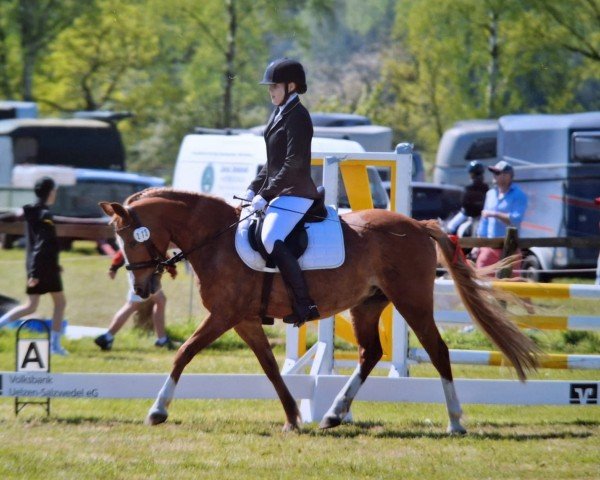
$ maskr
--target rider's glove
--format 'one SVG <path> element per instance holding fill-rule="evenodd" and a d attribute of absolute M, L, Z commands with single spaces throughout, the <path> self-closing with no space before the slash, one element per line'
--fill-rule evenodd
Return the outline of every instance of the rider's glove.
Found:
<path fill-rule="evenodd" d="M 264 210 L 268 204 L 268 203 L 261 195 L 257 195 L 252 199 L 252 203 L 251 205 L 254 212 L 258 212 Z"/>
<path fill-rule="evenodd" d="M 255 196 L 255 192 L 251 189 L 248 189 L 245 194 L 244 199 L 250 202 L 252 201 Z"/>

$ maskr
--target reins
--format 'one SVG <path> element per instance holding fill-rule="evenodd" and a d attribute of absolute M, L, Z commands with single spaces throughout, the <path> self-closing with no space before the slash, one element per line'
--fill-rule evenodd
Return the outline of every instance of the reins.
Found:
<path fill-rule="evenodd" d="M 142 242 L 145 246 L 149 254 L 152 259 L 147 261 L 128 264 L 124 267 L 128 270 L 134 270 L 155 267 L 155 273 L 159 274 L 163 272 L 165 267 L 173 267 L 191 253 L 203 247 L 251 216 L 255 213 L 253 212 L 248 215 L 239 219 L 230 225 L 221 230 L 207 240 L 185 252 L 181 251 L 169 259 L 162 255 L 150 238 Z M 132 227 L 135 229 L 142 226 L 137 213 L 129 207 L 125 207 L 130 216 L 132 223 L 117 230 L 117 231 Z"/>
<path fill-rule="evenodd" d="M 192 248 L 185 252 L 181 251 L 169 259 L 162 262 L 161 263 L 162 266 L 173 266 L 177 263 L 186 258 L 186 256 L 195 251 L 203 247 L 242 222 L 254 214 L 252 211 L 251 213 L 229 225 L 221 230 L 204 242 Z"/>

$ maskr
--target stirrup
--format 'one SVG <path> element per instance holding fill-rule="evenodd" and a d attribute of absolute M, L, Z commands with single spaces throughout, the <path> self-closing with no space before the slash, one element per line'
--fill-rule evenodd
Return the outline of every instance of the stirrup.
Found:
<path fill-rule="evenodd" d="M 306 310 L 299 315 L 296 308 L 294 308 L 294 313 L 288 315 L 283 318 L 283 322 L 288 324 L 292 324 L 298 328 L 302 326 L 306 321 L 320 319 L 320 314 L 316 305 L 312 304 L 308 306 L 301 308 Z"/>

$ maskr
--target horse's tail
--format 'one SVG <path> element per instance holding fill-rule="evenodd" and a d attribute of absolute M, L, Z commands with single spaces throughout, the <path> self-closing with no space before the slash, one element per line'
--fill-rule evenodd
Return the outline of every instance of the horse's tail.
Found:
<path fill-rule="evenodd" d="M 514 367 L 521 381 L 526 380 L 526 372 L 537 369 L 540 350 L 532 340 L 521 332 L 518 328 L 508 317 L 504 308 L 498 303 L 499 299 L 507 298 L 504 293 L 493 289 L 488 282 L 477 282 L 481 279 L 471 265 L 467 263 L 457 245 L 455 245 L 434 219 L 420 222 L 430 236 L 436 241 L 440 258 L 452 275 L 457 290 L 463 302 L 471 317 Z"/>

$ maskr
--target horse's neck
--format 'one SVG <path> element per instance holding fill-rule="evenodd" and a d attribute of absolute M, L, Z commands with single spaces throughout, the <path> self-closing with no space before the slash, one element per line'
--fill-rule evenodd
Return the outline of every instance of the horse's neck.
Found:
<path fill-rule="evenodd" d="M 229 247 L 233 248 L 233 243 L 225 239 L 232 237 L 227 227 L 232 226 L 232 232 L 235 228 L 233 225 L 237 219 L 235 212 L 229 205 L 204 199 L 199 207 L 193 204 L 187 204 L 185 213 L 182 217 L 182 209 L 177 210 L 178 221 L 171 226 L 171 233 L 173 241 L 183 252 L 191 252 L 190 256 L 198 261 L 205 261 L 213 256 L 216 249 Z"/>

